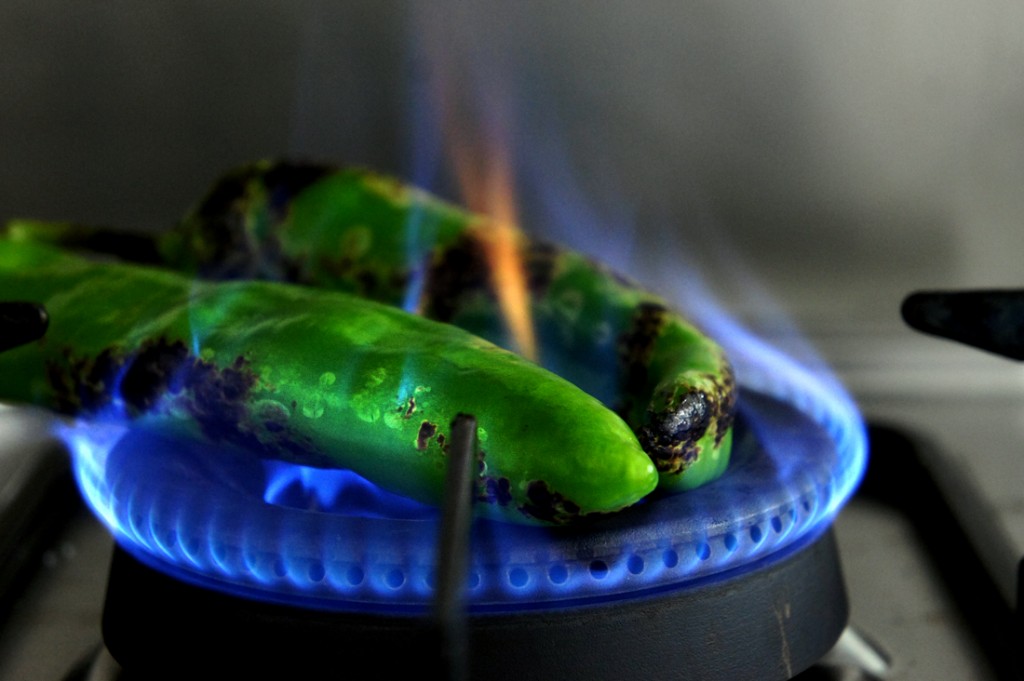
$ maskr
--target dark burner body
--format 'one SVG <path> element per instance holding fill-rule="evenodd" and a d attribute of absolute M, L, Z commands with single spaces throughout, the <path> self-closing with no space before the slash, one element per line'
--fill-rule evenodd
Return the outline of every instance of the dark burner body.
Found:
<path fill-rule="evenodd" d="M 847 623 L 848 607 L 835 542 L 830 531 L 810 542 L 804 542 L 758 563 L 681 588 L 592 604 L 510 613 L 479 613 L 469 615 L 469 664 L 472 678 L 499 681 L 537 678 L 588 681 L 631 679 L 786 680 L 818 661 L 834 644 Z M 324 611 L 244 599 L 183 582 L 147 566 L 119 547 L 114 555 L 103 621 L 106 646 L 131 679 L 228 675 L 264 677 L 271 672 L 292 677 L 343 668 L 347 679 L 365 664 L 372 678 L 430 678 L 437 659 L 436 637 L 425 617 Z"/>

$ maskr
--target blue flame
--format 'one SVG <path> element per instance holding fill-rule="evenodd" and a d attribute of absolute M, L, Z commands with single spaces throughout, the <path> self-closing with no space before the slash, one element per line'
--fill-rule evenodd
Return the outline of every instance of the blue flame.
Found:
<path fill-rule="evenodd" d="M 347 471 L 321 471 L 255 458 L 252 453 L 227 450 L 216 452 L 143 429 L 92 422 L 63 425 L 60 432 L 73 450 L 78 483 L 92 508 L 114 532 L 119 542 L 142 560 L 183 579 L 251 597 L 334 609 L 417 610 L 427 607 L 435 589 L 437 510 L 387 493 Z M 483 611 L 553 607 L 561 604 L 634 597 L 657 589 L 678 588 L 778 555 L 817 536 L 846 497 L 853 474 L 842 467 L 858 452 L 844 449 L 857 441 L 828 420 L 829 409 L 815 409 L 818 419 L 794 403 L 744 389 L 733 463 L 728 474 L 715 483 L 685 494 L 655 498 L 581 532 L 569 533 L 483 520 L 475 522 L 468 592 L 472 609 Z"/>
<path fill-rule="evenodd" d="M 266 479 L 263 501 L 269 504 L 306 510 L 365 517 L 410 519 L 435 517 L 436 509 L 405 497 L 385 491 L 350 470 L 344 469 L 320 469 L 272 460 L 262 461 Z"/>

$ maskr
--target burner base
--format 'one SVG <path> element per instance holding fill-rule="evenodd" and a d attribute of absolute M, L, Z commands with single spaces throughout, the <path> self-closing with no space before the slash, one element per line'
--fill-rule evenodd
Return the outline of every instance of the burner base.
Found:
<path fill-rule="evenodd" d="M 831 649 L 848 621 L 848 605 L 834 536 L 830 530 L 817 539 L 743 569 L 676 589 L 602 603 L 495 613 L 473 613 L 468 617 L 471 677 L 475 679 L 557 678 L 566 681 L 593 681 L 634 678 L 783 681 L 811 666 Z M 437 636 L 424 617 L 333 612 L 253 601 L 184 583 L 146 565 L 118 547 L 113 559 L 103 621 L 104 637 L 111 654 L 133 678 L 284 673 L 293 678 L 302 673 L 320 673 L 324 668 L 372 670 L 372 678 L 429 675 L 441 664 Z"/>

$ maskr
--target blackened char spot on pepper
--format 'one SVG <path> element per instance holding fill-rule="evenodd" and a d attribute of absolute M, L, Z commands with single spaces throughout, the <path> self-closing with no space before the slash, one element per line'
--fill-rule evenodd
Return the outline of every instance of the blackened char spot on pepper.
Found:
<path fill-rule="evenodd" d="M 245 433 L 239 426 L 247 422 L 249 408 L 247 403 L 249 395 L 257 380 L 256 375 L 243 357 L 239 357 L 229 366 L 221 369 L 210 363 L 198 359 L 193 362 L 182 378 L 184 387 L 192 397 L 186 404 L 206 436 L 213 440 L 223 439 L 241 441 L 246 440 Z"/>
<path fill-rule="evenodd" d="M 703 453 L 697 444 L 709 431 L 713 433 L 715 447 L 719 446 L 734 423 L 736 406 L 735 378 L 731 366 L 724 361 L 721 370 L 716 373 L 705 373 L 692 378 L 692 387 L 679 398 L 675 398 L 670 406 L 659 413 L 649 408 L 644 426 L 637 433 L 641 444 L 651 457 L 660 473 L 681 474 Z"/>
<path fill-rule="evenodd" d="M 198 206 L 192 219 L 185 224 L 185 232 L 189 250 L 196 257 L 200 276 L 215 278 L 228 278 L 243 274 L 250 268 L 246 265 L 252 261 L 255 255 L 246 236 L 244 201 L 247 195 L 249 183 L 259 177 L 259 169 L 255 166 L 249 166 L 223 176 L 216 182 Z"/>
<path fill-rule="evenodd" d="M 443 322 L 450 322 L 462 306 L 464 296 L 482 293 L 489 294 L 490 270 L 483 245 L 479 239 L 469 231 L 461 235 L 456 242 L 441 252 L 440 256 L 430 269 L 425 284 L 425 299 L 424 312 L 427 317 Z"/>
<path fill-rule="evenodd" d="M 668 311 L 664 305 L 654 301 L 643 301 L 636 306 L 628 329 L 621 334 L 617 344 L 622 401 L 617 410 L 620 415 L 625 417 L 635 408 L 640 400 L 646 402 L 649 387 L 649 365 L 657 341 L 667 321 Z"/>
<path fill-rule="evenodd" d="M 211 221 L 215 221 L 232 212 L 237 201 L 245 195 L 248 183 L 260 175 L 257 166 L 248 166 L 227 174 L 218 179 L 197 207 L 196 214 L 199 218 Z"/>
<path fill-rule="evenodd" d="M 527 276 L 527 285 L 531 295 L 535 299 L 540 299 L 546 294 L 554 277 L 555 267 L 561 251 L 557 246 L 548 242 L 538 241 L 530 241 L 525 256 L 525 265 Z"/>
<path fill-rule="evenodd" d="M 285 213 L 292 198 L 306 188 L 333 170 L 330 166 L 312 163 L 278 161 L 268 166 L 257 164 L 245 166 L 223 176 L 216 182 L 201 202 L 197 210 L 197 215 L 205 220 L 216 221 L 237 210 L 239 200 L 246 196 L 251 182 L 261 181 L 270 197 L 270 206 L 279 218 Z"/>
<path fill-rule="evenodd" d="M 425 315 L 439 321 L 450 322 L 464 304 L 465 298 L 477 295 L 483 295 L 496 300 L 491 277 L 492 266 L 488 258 L 485 245 L 478 234 L 470 230 L 461 235 L 455 243 L 444 250 L 429 271 L 426 282 Z M 557 246 L 543 241 L 530 241 L 522 254 L 523 264 L 527 278 L 527 286 L 532 297 L 536 299 L 544 295 L 552 282 L 557 261 L 561 252 Z"/>
<path fill-rule="evenodd" d="M 558 492 L 552 491 L 546 482 L 542 480 L 533 480 L 527 486 L 527 501 L 519 509 L 529 517 L 549 523 L 559 525 L 570 523 L 579 519 L 582 515 L 580 507 L 574 502 Z"/>
<path fill-rule="evenodd" d="M 269 207 L 276 220 L 282 220 L 286 216 L 293 198 L 305 189 L 333 171 L 332 167 L 322 164 L 302 162 L 278 161 L 264 172 L 263 179 L 269 195 Z"/>
<path fill-rule="evenodd" d="M 288 413 L 284 405 L 274 405 L 273 414 L 265 407 L 251 410 L 252 392 L 258 379 L 248 361 L 240 356 L 224 368 L 192 355 L 184 342 L 161 337 L 144 342 L 136 350 L 127 352 L 118 348 L 107 348 L 94 356 L 76 357 L 69 351 L 64 352 L 63 361 L 52 361 L 47 368 L 47 375 L 57 408 L 68 414 L 93 414 L 109 405 L 117 395 L 123 402 L 127 418 L 136 418 L 146 413 L 173 407 L 191 418 L 206 438 L 214 442 L 225 441 L 260 454 L 280 457 L 312 465 L 326 465 L 327 459 L 313 450 L 309 442 L 289 431 L 287 424 Z"/>
<path fill-rule="evenodd" d="M 294 255 L 280 262 L 281 270 L 280 268 L 281 279 L 288 282 L 306 285 L 316 285 L 319 283 L 312 280 L 308 275 L 307 258 L 302 255 Z"/>
<path fill-rule="evenodd" d="M 185 232 L 192 254 L 196 257 L 200 275 L 212 279 L 257 278 L 298 280 L 303 267 L 284 256 L 277 231 L 272 229 L 257 239 L 248 231 L 248 215 L 256 198 L 265 195 L 268 218 L 274 223 L 280 223 L 287 215 L 292 199 L 305 188 L 331 171 L 329 166 L 302 163 L 278 162 L 268 167 L 262 164 L 250 165 L 223 176 L 213 187 L 200 204 L 193 219 L 185 224 Z M 260 193 L 251 191 L 257 184 L 262 185 Z"/>
<path fill-rule="evenodd" d="M 145 344 L 131 356 L 120 382 L 119 390 L 122 398 L 137 413 L 148 411 L 160 399 L 166 395 L 179 392 L 181 388 L 182 371 L 189 359 L 189 351 L 183 342 L 169 342 L 163 337 L 151 343 Z"/>
<path fill-rule="evenodd" d="M 418 432 L 417 439 L 417 449 L 421 451 L 426 450 L 430 440 L 437 432 L 437 425 L 427 421 L 423 421 Z"/>
<path fill-rule="evenodd" d="M 476 496 L 477 500 L 485 503 L 496 504 L 503 507 L 509 505 L 513 499 L 511 491 L 511 484 L 508 478 L 487 476 L 482 478 L 477 487 L 478 491 Z"/>
<path fill-rule="evenodd" d="M 379 276 L 371 270 L 360 270 L 356 275 L 357 289 L 360 294 L 373 299 L 379 288 L 380 280 Z"/>
<path fill-rule="evenodd" d="M 685 394 L 676 407 L 671 411 L 661 415 L 656 424 L 657 431 L 659 436 L 674 441 L 698 436 L 706 430 L 711 417 L 708 395 L 701 390 L 691 390 Z"/>
<path fill-rule="evenodd" d="M 736 408 L 737 393 L 734 374 L 731 366 L 727 365 L 724 371 L 716 380 L 716 392 L 718 399 L 716 404 L 717 410 L 717 416 L 715 421 L 717 429 L 715 439 L 716 446 L 720 444 L 728 431 L 734 424 Z"/>
<path fill-rule="evenodd" d="M 64 414 L 94 413 L 104 408 L 111 403 L 117 378 L 121 373 L 125 358 L 112 348 L 106 348 L 93 358 L 76 358 L 68 348 L 63 351 L 63 362 L 51 361 L 46 364 L 47 379 L 54 396 L 55 408 Z"/>
<path fill-rule="evenodd" d="M 310 285 L 319 286 L 324 285 L 323 276 L 330 277 L 331 285 L 339 290 L 356 294 L 365 298 L 393 305 L 399 305 L 409 288 L 409 283 L 413 276 L 409 269 L 401 267 L 384 267 L 379 263 L 356 256 L 321 253 L 312 261 L 316 264 L 308 267 L 304 262 L 297 263 L 293 274 L 287 280 Z"/>
<path fill-rule="evenodd" d="M 693 389 L 684 394 L 674 407 L 659 413 L 648 412 L 645 424 L 638 432 L 638 438 L 642 447 L 652 459 L 660 472 L 680 472 L 690 465 L 698 457 L 697 443 L 705 433 L 713 417 L 714 408 L 707 394 L 700 390 Z"/>

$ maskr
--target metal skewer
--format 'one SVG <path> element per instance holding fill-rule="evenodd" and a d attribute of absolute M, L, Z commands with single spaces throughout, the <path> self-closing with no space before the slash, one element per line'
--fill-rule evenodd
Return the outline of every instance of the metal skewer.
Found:
<path fill-rule="evenodd" d="M 477 424 L 474 416 L 459 414 L 453 419 L 445 483 L 445 494 L 437 557 L 438 570 L 436 591 L 432 616 L 433 627 L 438 637 L 441 667 L 439 677 L 455 681 L 466 681 L 469 677 L 469 653 L 465 594 L 469 561 L 470 528 L 472 523 L 473 483 L 477 465 Z"/>

